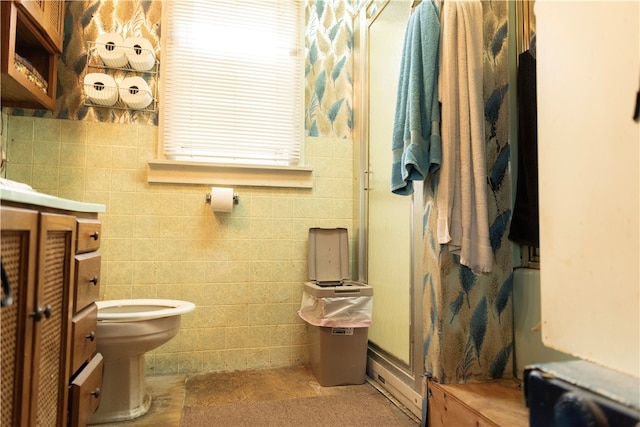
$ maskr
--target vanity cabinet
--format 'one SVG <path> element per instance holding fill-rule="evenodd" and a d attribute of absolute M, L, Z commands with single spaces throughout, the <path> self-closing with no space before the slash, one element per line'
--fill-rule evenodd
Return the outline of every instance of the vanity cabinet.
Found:
<path fill-rule="evenodd" d="M 99 256 L 91 260 L 89 267 L 78 268 L 77 249 L 83 245 L 81 233 L 85 232 L 78 222 L 84 219 L 93 224 L 97 223 L 97 214 L 54 209 L 2 200 L 0 210 L 2 267 L 5 273 L 2 279 L 10 285 L 12 304 L 0 307 L 1 371 L 1 386 L 2 399 L 0 425 L 15 426 L 52 426 L 83 425 L 99 403 L 102 371 L 102 359 L 95 348 L 95 327 L 97 320 L 96 294 L 92 288 L 88 294 L 77 289 L 81 286 L 77 280 L 85 280 L 87 275 L 96 276 L 96 284 L 89 280 L 90 285 L 96 287 L 99 276 Z M 74 384 L 80 376 L 87 385 L 74 394 Z M 81 326 L 78 330 L 74 321 L 77 316 Z M 2 297 L 5 301 L 8 296 L 3 291 Z M 75 306 L 78 300 L 85 306 Z M 84 420 L 77 414 L 86 414 Z"/>
<path fill-rule="evenodd" d="M 1 97 L 3 106 L 54 110 L 56 105 L 57 68 L 58 54 L 62 52 L 64 21 L 64 0 L 13 0 L 11 1 L 1 1 L 0 44 Z"/>

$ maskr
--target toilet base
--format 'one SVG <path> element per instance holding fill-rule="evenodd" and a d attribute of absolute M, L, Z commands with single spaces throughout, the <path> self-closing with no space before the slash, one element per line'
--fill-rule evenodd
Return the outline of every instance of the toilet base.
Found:
<path fill-rule="evenodd" d="M 151 403 L 151 396 L 147 393 L 145 383 L 145 365 L 144 354 L 112 361 L 105 358 L 103 377 L 101 402 L 97 410 L 89 420 L 89 424 L 97 424 L 117 422 L 129 420 L 142 416 L 149 410 Z"/>

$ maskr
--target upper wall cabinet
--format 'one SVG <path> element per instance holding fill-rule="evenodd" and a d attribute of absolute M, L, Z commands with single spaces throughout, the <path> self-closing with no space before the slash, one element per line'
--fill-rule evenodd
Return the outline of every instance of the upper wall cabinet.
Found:
<path fill-rule="evenodd" d="M 56 105 L 57 65 L 58 54 L 61 53 L 63 40 L 64 0 L 14 0 L 1 2 L 1 40 L 0 51 L 1 63 L 0 68 L 1 74 L 2 106 L 54 110 Z"/>
<path fill-rule="evenodd" d="M 14 3 L 21 9 L 25 11 L 42 32 L 44 36 L 56 50 L 59 54 L 62 52 L 64 21 L 64 1 L 38 0 L 14 0 Z"/>

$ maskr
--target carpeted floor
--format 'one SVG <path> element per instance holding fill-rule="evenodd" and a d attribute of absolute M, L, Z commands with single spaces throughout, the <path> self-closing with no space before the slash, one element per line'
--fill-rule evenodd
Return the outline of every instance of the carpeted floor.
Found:
<path fill-rule="evenodd" d="M 415 427 L 420 424 L 417 419 L 403 410 L 369 384 L 329 387 L 321 387 L 307 367 L 211 374 L 189 377 L 186 383 L 186 391 L 181 423 L 182 427 L 218 426 L 231 427 L 255 426 L 302 427 L 382 426 L 387 427 Z"/>
<path fill-rule="evenodd" d="M 308 367 L 291 367 L 287 368 L 207 374 L 191 376 L 180 375 L 147 377 L 147 388 L 152 397 L 151 407 L 148 413 L 133 420 L 99 425 L 103 427 L 196 427 L 202 426 L 229 427 L 255 426 L 302 427 L 356 427 L 360 426 L 417 427 L 420 421 L 405 408 L 400 408 L 369 383 L 334 387 L 321 387 Z"/>
<path fill-rule="evenodd" d="M 360 427 L 376 426 L 393 427 L 416 426 L 417 424 L 395 408 L 384 397 L 364 394 L 321 396 L 292 399 L 232 404 L 206 407 L 184 407 L 181 426 L 186 427 L 230 426 L 239 427 L 260 426 L 269 427 L 295 426 L 320 427 L 329 426 L 334 427 L 339 426 Z"/>

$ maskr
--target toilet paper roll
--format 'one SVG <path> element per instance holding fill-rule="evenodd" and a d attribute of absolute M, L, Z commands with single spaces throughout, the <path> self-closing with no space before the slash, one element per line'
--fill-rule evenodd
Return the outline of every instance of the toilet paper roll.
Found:
<path fill-rule="evenodd" d="M 211 187 L 211 208 L 212 212 L 231 212 L 233 207 L 234 201 L 234 193 L 233 188 L 229 188 Z"/>
<path fill-rule="evenodd" d="M 151 43 L 146 38 L 132 37 L 127 37 L 124 41 L 125 52 L 129 63 L 132 68 L 139 71 L 148 71 L 155 65 L 155 57 Z"/>
<path fill-rule="evenodd" d="M 138 76 L 124 78 L 119 85 L 119 91 L 121 100 L 128 106 L 133 109 L 143 109 L 149 106 L 153 100 L 149 86 L 143 78 Z"/>
<path fill-rule="evenodd" d="M 123 39 L 120 35 L 113 33 L 106 33 L 97 37 L 95 42 L 97 51 L 98 54 L 106 66 L 115 68 L 124 67 L 127 63 L 127 57 L 123 43 Z"/>
<path fill-rule="evenodd" d="M 87 99 L 94 104 L 109 106 L 114 105 L 118 99 L 118 89 L 115 80 L 109 75 L 102 73 L 87 73 L 84 78 L 84 88 Z"/>

